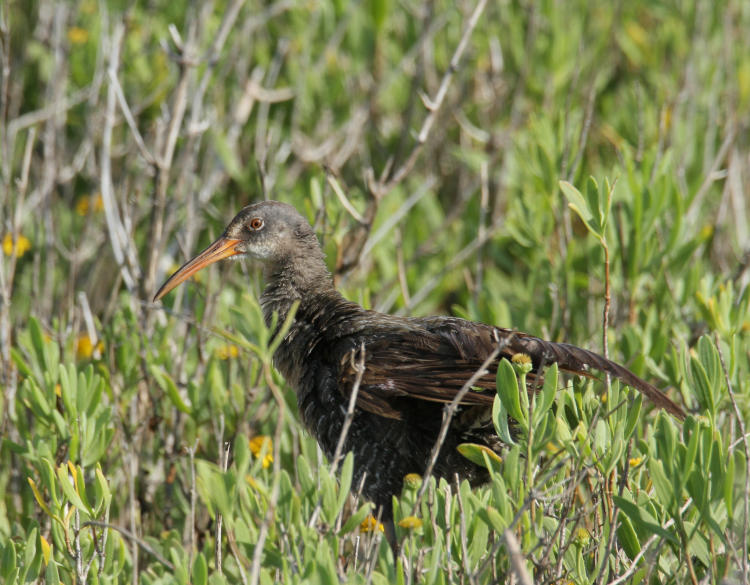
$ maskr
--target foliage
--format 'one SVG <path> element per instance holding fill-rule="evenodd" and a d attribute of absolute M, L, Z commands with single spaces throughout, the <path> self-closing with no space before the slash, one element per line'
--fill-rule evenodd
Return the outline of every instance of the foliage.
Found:
<path fill-rule="evenodd" d="M 737 583 L 748 577 L 748 413 L 750 409 L 750 323 L 747 138 L 750 107 L 750 13 L 741 1 L 685 3 L 488 2 L 472 31 L 467 29 L 475 2 L 336 2 L 153 2 L 14 0 L 1 4 L 0 189 L 0 581 L 62 583 L 492 583 L 529 575 L 538 583 Z M 601 350 L 603 337 L 610 356 L 666 390 L 691 413 L 681 424 L 614 382 L 570 379 L 551 367 L 538 394 L 525 394 L 523 365 L 502 362 L 492 420 L 508 447 L 500 458 L 468 443 L 461 453 L 488 468 L 492 481 L 480 488 L 444 481 L 409 479 L 395 510 L 404 552 L 394 561 L 368 503 L 356 496 L 350 456 L 334 471 L 296 419 L 296 398 L 271 364 L 277 338 L 264 325 L 257 299 L 263 280 L 256 267 L 233 263 L 206 271 L 155 306 L 149 301 L 162 278 L 214 238 L 241 205 L 265 196 L 293 203 L 314 223 L 341 291 L 370 308 L 406 314 L 451 313 Z"/>

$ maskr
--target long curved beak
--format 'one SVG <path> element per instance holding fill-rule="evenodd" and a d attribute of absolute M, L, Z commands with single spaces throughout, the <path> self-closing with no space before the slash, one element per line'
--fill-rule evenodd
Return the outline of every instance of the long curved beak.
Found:
<path fill-rule="evenodd" d="M 163 284 L 154 297 L 154 302 L 160 299 L 170 291 L 194 274 L 203 268 L 222 259 L 243 253 L 236 249 L 236 246 L 244 240 L 233 239 L 222 236 L 203 251 L 192 259 L 187 262 L 180 268 Z"/>

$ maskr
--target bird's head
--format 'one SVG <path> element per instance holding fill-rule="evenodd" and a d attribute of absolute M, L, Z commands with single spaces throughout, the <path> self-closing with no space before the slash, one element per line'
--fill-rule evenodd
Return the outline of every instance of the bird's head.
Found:
<path fill-rule="evenodd" d="M 307 220 L 290 205 L 275 201 L 265 201 L 244 207 L 230 222 L 222 235 L 206 249 L 178 269 L 162 286 L 154 297 L 154 301 L 161 299 L 167 293 L 201 269 L 222 259 L 247 257 L 259 260 L 272 265 L 278 265 L 295 258 L 305 258 L 309 261 L 316 257 L 323 258 L 313 230 Z"/>

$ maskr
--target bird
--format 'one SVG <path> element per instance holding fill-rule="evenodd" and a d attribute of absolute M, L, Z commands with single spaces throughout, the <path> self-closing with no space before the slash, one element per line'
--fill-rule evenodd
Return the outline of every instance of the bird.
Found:
<path fill-rule="evenodd" d="M 387 539 L 395 555 L 399 549 L 394 525 L 393 496 L 401 493 L 406 474 L 424 474 L 441 429 L 444 408 L 462 393 L 432 468 L 433 476 L 451 480 L 457 475 L 475 485 L 489 481 L 488 471 L 462 455 L 456 448 L 463 443 L 475 443 L 499 452 L 503 445 L 491 421 L 499 360 L 526 353 L 536 371 L 555 362 L 562 371 L 591 377 L 591 369 L 601 371 L 640 391 L 654 404 L 682 420 L 686 412 L 661 391 L 622 366 L 598 354 L 566 343 L 551 342 L 522 332 L 449 316 L 401 317 L 368 310 L 347 299 L 337 290 L 312 225 L 291 205 L 276 201 L 262 201 L 242 208 L 218 239 L 172 274 L 156 292 L 154 303 L 204 267 L 226 258 L 250 258 L 263 263 L 265 287 L 259 300 L 266 325 L 280 327 L 293 310 L 292 321 L 274 353 L 274 365 L 295 392 L 300 419 L 329 459 L 333 459 L 348 413 L 351 418 L 342 451 L 354 453 L 352 486 L 361 486 L 363 495 L 376 506 Z M 473 376 L 471 391 L 461 390 Z M 354 393 L 353 410 L 348 406 Z"/>

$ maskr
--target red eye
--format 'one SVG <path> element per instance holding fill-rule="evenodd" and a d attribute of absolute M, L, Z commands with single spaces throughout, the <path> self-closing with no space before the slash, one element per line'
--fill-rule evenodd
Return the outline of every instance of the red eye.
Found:
<path fill-rule="evenodd" d="M 254 230 L 260 230 L 263 226 L 264 224 L 263 219 L 259 218 L 253 218 L 250 222 L 250 227 Z"/>

